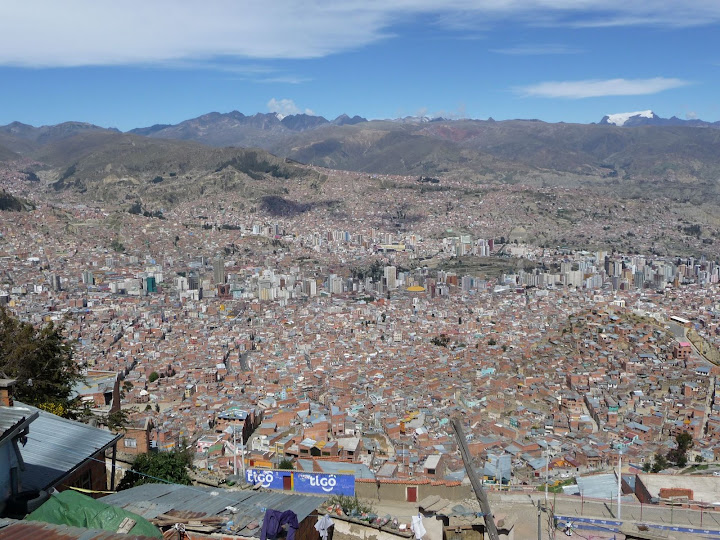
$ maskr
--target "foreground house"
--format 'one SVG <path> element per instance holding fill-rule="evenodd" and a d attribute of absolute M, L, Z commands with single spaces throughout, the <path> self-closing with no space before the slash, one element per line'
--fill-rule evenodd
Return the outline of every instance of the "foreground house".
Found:
<path fill-rule="evenodd" d="M 36 500 L 37 505 L 43 501 L 51 487 L 60 491 L 72 487 L 101 491 L 108 490 L 107 474 L 105 462 L 105 451 L 115 447 L 122 436 L 83 423 L 65 419 L 45 411 L 13 400 L 12 391 L 15 381 L 11 379 L 0 379 L 0 454 L 3 458 L 0 462 L 0 510 L 7 513 L 9 502 L 14 514 L 24 514 L 28 510 L 27 501 Z"/>

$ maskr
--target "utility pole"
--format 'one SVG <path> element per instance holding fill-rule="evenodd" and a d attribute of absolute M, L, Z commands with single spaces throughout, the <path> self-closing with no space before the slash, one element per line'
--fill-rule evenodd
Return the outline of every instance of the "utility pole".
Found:
<path fill-rule="evenodd" d="M 233 470 L 234 476 L 237 476 L 237 453 L 236 436 L 236 432 L 234 424 L 232 427 L 233 431 L 233 450 L 234 464 L 234 468 Z"/>
<path fill-rule="evenodd" d="M 617 514 L 617 520 L 620 521 L 621 519 L 621 508 L 622 486 L 622 447 L 619 452 L 618 465 L 618 492 L 617 497 L 618 495 Z"/>
<path fill-rule="evenodd" d="M 246 466 L 244 458 L 245 449 L 244 438 L 243 434 L 241 434 L 241 466 L 243 477 L 244 479 L 246 476 Z"/>
<path fill-rule="evenodd" d="M 549 446 L 546 449 L 546 470 L 545 481 L 546 479 L 545 486 L 545 502 L 547 508 L 548 500 L 548 494 L 549 472 L 549 451 L 550 453 Z"/>
<path fill-rule="evenodd" d="M 489 502 L 481 481 L 477 477 L 476 473 L 472 466 L 472 462 L 464 432 L 459 419 L 457 417 L 450 419 L 453 427 L 464 464 L 467 473 L 476 496 L 480 504 L 489 540 L 499 540 L 498 532 L 494 520 Z"/>

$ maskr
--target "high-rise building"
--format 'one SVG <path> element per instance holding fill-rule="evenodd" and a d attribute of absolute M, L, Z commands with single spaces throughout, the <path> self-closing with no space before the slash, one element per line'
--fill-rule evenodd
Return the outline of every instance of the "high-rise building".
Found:
<path fill-rule="evenodd" d="M 50 282 L 51 288 L 55 291 L 60 291 L 61 289 L 61 277 L 55 274 L 50 275 Z"/>
<path fill-rule="evenodd" d="M 188 277 L 188 289 L 191 290 L 199 290 L 200 282 L 199 283 L 199 278 L 195 273 L 191 273 Z"/>
<path fill-rule="evenodd" d="M 384 274 L 386 285 L 388 289 L 395 289 L 397 285 L 396 284 L 397 275 L 395 266 L 388 266 L 384 268 Z"/>
<path fill-rule="evenodd" d="M 225 284 L 225 269 L 224 264 L 225 262 L 223 258 L 218 255 L 213 261 L 213 276 L 215 284 Z"/>
<path fill-rule="evenodd" d="M 87 285 L 91 286 L 95 284 L 94 277 L 92 272 L 86 270 L 82 272 L 82 282 Z"/>
<path fill-rule="evenodd" d="M 145 290 L 149 293 L 153 293 L 157 292 L 157 288 L 156 279 L 154 276 L 147 276 L 144 280 Z"/>

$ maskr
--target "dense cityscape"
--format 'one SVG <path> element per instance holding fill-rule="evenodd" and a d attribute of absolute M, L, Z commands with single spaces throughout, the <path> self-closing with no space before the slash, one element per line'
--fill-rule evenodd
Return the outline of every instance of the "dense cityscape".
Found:
<path fill-rule="evenodd" d="M 198 469 L 219 480 L 233 472 L 234 439 L 218 420 L 233 414 L 243 416 L 247 465 L 268 466 L 286 458 L 320 456 L 341 460 L 362 479 L 423 477 L 451 481 L 464 475 L 448 420 L 460 413 L 469 426 L 471 451 L 484 462 L 511 454 L 512 468 L 493 481 L 505 484 L 533 484 L 545 466 L 544 452 L 551 449 L 551 476 L 613 468 L 619 448 L 638 467 L 671 449 L 675 435 L 687 430 L 694 439 L 691 460 L 714 461 L 720 449 L 715 384 L 717 370 L 683 334 L 669 326 L 675 316 L 711 347 L 717 333 L 717 293 L 720 265 L 703 257 L 664 257 L 536 246 L 462 234 L 432 238 L 423 231 L 386 232 L 377 228 L 335 229 L 291 219 L 254 218 L 249 221 L 225 211 L 212 225 L 186 227 L 182 221 L 207 209 L 185 206 L 161 220 L 125 213 L 119 234 L 94 226 L 109 215 L 104 208 L 66 203 L 43 203 L 32 213 L 3 215 L 4 288 L 0 301 L 19 317 L 37 324 L 51 320 L 63 325 L 76 344 L 76 357 L 90 373 L 104 372 L 103 385 L 124 387 L 122 399 L 100 405 L 126 410 L 133 426 L 146 426 L 149 445 L 166 451 L 194 443 Z M 494 277 L 444 270 L 443 263 L 499 260 L 505 267 Z M 132 453 L 138 441 L 125 436 L 125 448 Z"/>
<path fill-rule="evenodd" d="M 562 535 L 595 540 L 720 539 L 720 125 L 717 102 L 720 4 L 708 1 L 506 0 L 367 2 L 227 2 L 36 2 L 5 5 L 0 18 L 0 245 L 0 540 L 555 540 Z"/>

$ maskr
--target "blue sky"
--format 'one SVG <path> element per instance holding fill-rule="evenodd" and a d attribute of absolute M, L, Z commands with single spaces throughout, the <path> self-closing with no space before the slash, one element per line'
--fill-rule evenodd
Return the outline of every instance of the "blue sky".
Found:
<path fill-rule="evenodd" d="M 125 0 L 111 3 L 92 0 L 4 0 L 0 8 L 0 125 L 16 120 L 35 125 L 74 120 L 127 129 L 159 123 L 174 123 L 212 111 L 312 113 L 332 118 L 344 112 L 377 119 L 414 115 L 481 118 L 537 118 L 549 122 L 597 122 L 604 114 L 651 109 L 660 115 L 720 121 L 720 0 L 373 0 L 251 1 Z"/>

